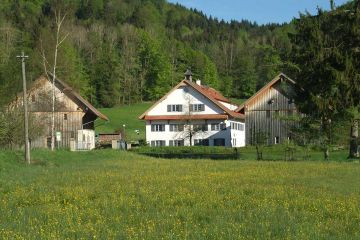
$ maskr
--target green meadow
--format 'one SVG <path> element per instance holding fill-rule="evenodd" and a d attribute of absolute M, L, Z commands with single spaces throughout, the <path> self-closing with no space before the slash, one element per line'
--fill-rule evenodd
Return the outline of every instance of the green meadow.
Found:
<path fill-rule="evenodd" d="M 154 103 L 137 103 L 139 104 L 125 105 L 113 108 L 104 108 L 98 109 L 103 113 L 111 120 L 109 121 L 97 120 L 95 123 L 96 133 L 113 133 L 116 131 L 123 130 L 123 125 L 125 125 L 125 132 L 127 140 L 134 140 L 145 139 L 145 125 L 144 121 L 138 119 L 138 117 L 148 109 Z M 136 133 L 135 130 L 140 130 L 139 134 Z"/>
<path fill-rule="evenodd" d="M 360 165 L 358 161 L 346 161 L 344 154 L 335 161 L 326 162 L 320 161 L 267 161 L 231 160 L 225 161 L 197 160 L 155 159 L 133 153 L 108 150 L 100 150 L 88 152 L 77 152 L 59 151 L 54 153 L 47 151 L 33 151 L 33 165 L 23 164 L 21 152 L 0 151 L 0 239 L 360 239 Z"/>

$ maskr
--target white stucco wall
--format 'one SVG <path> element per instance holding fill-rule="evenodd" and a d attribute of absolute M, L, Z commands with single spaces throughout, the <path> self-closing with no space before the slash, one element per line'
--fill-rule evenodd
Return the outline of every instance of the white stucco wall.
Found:
<path fill-rule="evenodd" d="M 201 114 L 221 114 L 225 112 L 217 106 L 207 98 L 192 88 L 187 86 L 185 87 L 181 87 L 172 92 L 171 94 L 147 113 L 148 116 L 169 115 L 183 115 L 189 112 L 189 104 L 205 104 L 205 111 L 199 112 L 191 112 L 192 115 Z M 183 112 L 167 112 L 167 105 L 178 104 L 183 105 Z"/>
<path fill-rule="evenodd" d="M 245 124 L 242 122 L 234 120 L 192 120 L 189 122 L 178 120 L 155 120 L 151 121 L 146 121 L 146 140 L 150 146 L 151 141 L 165 141 L 166 146 L 169 146 L 169 140 L 184 140 L 184 146 L 194 145 L 194 139 L 208 139 L 210 147 L 214 145 L 214 139 L 221 138 L 225 139 L 225 146 L 230 147 L 240 147 L 245 146 Z M 205 104 L 205 110 L 200 112 L 191 112 L 191 115 L 224 114 L 224 111 L 207 98 L 189 86 L 182 86 L 172 92 L 164 99 L 151 109 L 147 114 L 149 116 L 163 116 L 186 115 L 190 114 L 189 107 L 190 104 Z M 208 124 L 208 131 L 201 131 L 196 133 L 192 138 L 192 142 L 190 145 L 189 131 L 177 132 L 170 132 L 170 124 L 184 124 L 186 129 L 188 123 L 189 125 L 198 124 Z M 167 105 L 175 105 L 177 104 L 181 104 L 183 108 L 183 112 L 167 112 Z M 211 123 L 226 123 L 226 129 L 213 131 L 211 129 Z M 165 124 L 165 131 L 161 132 L 151 131 L 151 124 Z M 243 131 L 231 129 L 231 123 L 234 122 L 244 125 Z M 236 105 L 221 102 L 223 105 L 232 110 L 237 109 Z"/>
<path fill-rule="evenodd" d="M 196 121 L 192 121 L 191 124 L 208 124 L 208 131 L 203 132 L 203 131 L 196 133 L 192 138 L 192 145 L 194 145 L 194 139 L 209 139 L 209 145 L 213 146 L 215 138 L 225 138 L 225 146 L 230 147 L 241 147 L 245 146 L 245 124 L 241 122 L 225 120 L 226 121 L 216 120 L 206 120 L 208 121 L 201 120 Z M 150 146 L 151 141 L 162 140 L 166 142 L 166 146 L 169 146 L 169 140 L 184 140 L 184 146 L 190 146 L 190 140 L 188 135 L 188 131 L 180 132 L 170 132 L 170 124 L 187 124 L 180 121 L 175 121 L 146 121 L 146 140 Z M 211 131 L 211 123 L 226 123 L 226 130 Z M 151 132 L 151 124 L 165 124 L 165 132 Z M 241 124 L 244 126 L 243 131 L 231 129 L 231 122 Z M 236 141 L 233 140 L 236 139 Z"/>
<path fill-rule="evenodd" d="M 233 111 L 237 109 L 239 107 L 236 105 L 232 104 L 220 101 L 219 100 L 220 103 L 229 109 Z"/>

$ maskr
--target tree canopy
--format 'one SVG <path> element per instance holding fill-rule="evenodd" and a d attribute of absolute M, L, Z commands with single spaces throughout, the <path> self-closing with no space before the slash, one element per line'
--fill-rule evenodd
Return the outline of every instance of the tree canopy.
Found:
<path fill-rule="evenodd" d="M 31 82 L 43 72 L 41 50 L 44 49 L 48 59 L 52 59 L 51 55 L 54 41 L 54 12 L 59 11 L 66 16 L 61 32 L 68 37 L 59 49 L 59 58 L 57 75 L 77 90 L 95 105 L 106 107 L 143 101 L 152 101 L 157 99 L 183 78 L 183 74 L 189 67 L 193 72 L 195 78 L 201 79 L 203 83 L 223 91 L 228 97 L 243 98 L 250 96 L 278 72 L 285 69 L 284 63 L 291 48 L 288 32 L 293 31 L 292 24 L 280 25 L 274 24 L 263 26 L 247 21 L 236 21 L 226 22 L 210 17 L 197 10 L 189 10 L 178 4 L 170 4 L 163 0 L 97 0 L 83 1 L 55 0 L 15 1 L 5 0 L 0 3 L 0 82 L 1 104 L 8 102 L 21 88 L 20 80 L 21 76 L 20 66 L 15 57 L 23 49 L 30 57 L 27 63 L 28 80 Z"/>

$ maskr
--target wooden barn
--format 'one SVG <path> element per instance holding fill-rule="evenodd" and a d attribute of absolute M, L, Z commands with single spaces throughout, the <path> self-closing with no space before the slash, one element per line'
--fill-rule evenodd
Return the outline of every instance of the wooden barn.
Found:
<path fill-rule="evenodd" d="M 246 133 L 246 145 L 254 145 L 259 137 L 262 136 L 268 145 L 283 143 L 292 138 L 291 129 L 293 122 L 289 121 L 290 117 L 297 113 L 297 109 L 294 102 L 294 98 L 295 90 L 294 92 L 295 82 L 284 74 L 281 73 L 240 106 L 236 111 L 245 115 Z"/>
<path fill-rule="evenodd" d="M 56 147 L 63 148 L 68 148 L 70 145 L 70 139 L 80 139 L 77 135 L 78 130 L 89 129 L 94 130 L 94 121 L 98 118 L 108 121 L 108 118 L 93 106 L 68 85 L 59 79 L 56 79 L 55 84 L 55 131 L 57 136 Z M 42 136 L 36 139 L 30 139 L 32 148 L 49 148 L 51 145 L 51 131 L 52 109 L 52 83 L 46 76 L 42 76 L 36 80 L 35 80 L 28 92 L 28 103 L 29 113 L 41 124 Z M 52 78 L 51 73 L 48 77 Z"/>

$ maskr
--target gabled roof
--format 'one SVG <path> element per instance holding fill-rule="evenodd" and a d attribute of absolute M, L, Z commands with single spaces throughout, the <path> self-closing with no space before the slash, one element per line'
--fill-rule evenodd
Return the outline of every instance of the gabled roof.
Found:
<path fill-rule="evenodd" d="M 224 111 L 225 115 L 229 116 L 233 118 L 242 119 L 246 118 L 243 114 L 233 111 L 228 108 L 218 101 L 229 103 L 231 102 L 227 99 L 220 93 L 214 89 L 205 86 L 201 86 L 191 81 L 186 80 L 182 80 L 181 82 L 172 89 L 170 91 L 154 104 L 144 113 L 138 118 L 141 119 L 146 119 L 146 117 L 149 111 L 150 111 L 157 105 L 165 99 L 175 90 L 182 86 L 189 86 L 191 87 L 208 99 L 218 107 Z"/>
<path fill-rule="evenodd" d="M 91 112 L 98 117 L 104 120 L 109 121 L 108 117 L 99 111 L 92 105 L 87 101 L 78 93 L 74 90 L 67 84 L 61 80 L 57 78 L 55 78 L 55 83 L 56 87 L 60 89 L 64 94 L 77 104 L 78 104 L 81 109 L 85 112 L 89 111 Z M 48 71 L 48 75 L 52 78 L 53 74 L 49 72 Z M 45 77 L 50 83 L 52 80 Z"/>
<path fill-rule="evenodd" d="M 295 85 L 296 83 L 296 82 L 283 73 L 281 73 L 278 75 L 272 80 L 262 88 L 246 101 L 239 107 L 234 111 L 239 112 L 240 112 L 244 110 L 245 107 L 253 102 L 265 92 L 275 85 L 277 83 L 280 81 L 284 80 L 289 82 L 290 83 Z"/>
<path fill-rule="evenodd" d="M 206 93 L 208 95 L 219 101 L 227 103 L 231 103 L 230 100 L 229 100 L 226 98 L 219 92 L 214 89 L 207 86 L 200 86 Z"/>
<path fill-rule="evenodd" d="M 228 115 L 224 114 L 198 114 L 194 115 L 164 115 L 150 116 L 146 116 L 145 115 L 144 120 L 224 120 L 228 119 Z"/>

